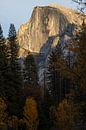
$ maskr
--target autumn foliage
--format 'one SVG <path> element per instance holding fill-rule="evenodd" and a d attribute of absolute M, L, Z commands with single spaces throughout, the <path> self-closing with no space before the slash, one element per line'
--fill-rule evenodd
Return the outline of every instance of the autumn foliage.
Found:
<path fill-rule="evenodd" d="M 26 124 L 27 128 L 27 130 L 37 130 L 37 128 L 39 121 L 38 115 L 37 104 L 34 98 L 32 97 L 28 97 L 26 100 L 24 108 L 24 120 Z"/>

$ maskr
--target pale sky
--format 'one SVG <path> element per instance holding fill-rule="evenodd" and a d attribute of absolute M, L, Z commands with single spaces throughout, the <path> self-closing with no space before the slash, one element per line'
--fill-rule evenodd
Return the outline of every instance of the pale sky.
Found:
<path fill-rule="evenodd" d="M 35 6 L 39 6 L 40 5 L 42 6 L 52 4 L 59 4 L 67 7 L 74 8 L 75 6 L 75 4 L 71 1 L 73 0 L 0 0 L 0 23 L 2 26 L 4 33 L 5 37 L 8 33 L 9 24 L 11 23 L 15 23 L 14 24 L 17 30 L 22 23 L 26 23 L 29 19 L 31 15 L 32 11 Z"/>

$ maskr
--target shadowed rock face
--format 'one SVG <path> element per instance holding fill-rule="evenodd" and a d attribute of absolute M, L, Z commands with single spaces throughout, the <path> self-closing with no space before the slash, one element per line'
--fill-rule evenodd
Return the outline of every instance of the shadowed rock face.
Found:
<path fill-rule="evenodd" d="M 76 14 L 76 12 L 70 9 L 67 9 L 59 6 L 53 5 L 54 6 L 37 7 L 34 8 L 31 18 L 26 24 L 21 25 L 18 32 L 18 36 L 20 47 L 21 47 L 20 52 L 20 56 L 24 56 L 27 55 L 28 50 L 32 52 L 34 52 L 39 53 L 41 48 L 42 48 L 44 44 L 45 44 L 49 37 L 55 36 L 62 33 L 63 31 L 64 33 L 66 26 L 67 28 L 68 23 L 72 23 L 77 24 L 76 22 L 77 17 L 78 18 L 80 20 L 77 20 L 77 21 L 79 24 L 81 19 L 79 18 L 78 17 L 79 15 L 80 14 Z"/>

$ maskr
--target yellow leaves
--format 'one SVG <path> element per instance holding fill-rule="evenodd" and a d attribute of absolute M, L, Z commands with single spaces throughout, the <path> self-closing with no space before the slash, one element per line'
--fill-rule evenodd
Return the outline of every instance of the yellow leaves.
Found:
<path fill-rule="evenodd" d="M 24 109 L 24 121 L 25 121 L 27 126 L 29 130 L 33 130 L 35 128 L 36 130 L 38 123 L 38 117 L 37 104 L 34 98 L 32 97 L 28 97 L 26 100 L 26 101 Z"/>
<path fill-rule="evenodd" d="M 86 103 L 84 102 L 75 104 L 70 100 L 64 99 L 60 104 L 56 106 L 52 106 L 50 109 L 50 116 L 53 121 L 55 126 L 61 130 L 74 130 L 75 125 L 76 126 L 78 127 L 78 124 L 82 126 L 83 125 L 83 121 L 85 117 L 85 113 Z"/>
<path fill-rule="evenodd" d="M 34 119 L 35 120 L 36 119 L 38 115 L 37 116 L 37 112 L 36 108 L 37 110 L 37 105 L 34 99 L 31 97 L 32 98 L 28 98 L 27 97 L 26 102 L 24 109 L 24 113 L 28 116 L 28 118 Z"/>
<path fill-rule="evenodd" d="M 73 110 L 73 103 L 71 102 L 67 102 L 67 100 L 64 100 L 63 102 L 59 104 L 58 111 L 58 122 L 61 124 L 59 125 L 63 124 L 63 126 L 67 125 L 68 123 L 68 128 L 70 125 L 70 128 L 72 124 L 73 126 L 73 112 L 72 114 Z"/>
<path fill-rule="evenodd" d="M 57 126 L 62 130 L 68 130 L 67 127 L 70 128 L 73 122 L 73 118 L 72 120 L 73 116 L 72 115 L 73 103 L 71 103 L 69 102 L 68 104 L 67 100 L 64 100 L 63 102 L 58 105 L 60 106 L 55 106 L 50 108 L 50 110 L 51 116 L 54 118 L 52 118 L 54 122 L 55 126 Z"/>

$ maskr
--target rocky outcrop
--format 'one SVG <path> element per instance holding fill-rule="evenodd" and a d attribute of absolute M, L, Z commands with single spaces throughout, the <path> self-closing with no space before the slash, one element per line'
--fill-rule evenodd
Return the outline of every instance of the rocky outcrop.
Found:
<path fill-rule="evenodd" d="M 21 47 L 20 52 L 20 56 L 25 56 L 27 54 L 28 50 L 32 52 L 34 52 L 39 53 L 41 49 L 45 44 L 50 36 L 51 37 L 58 35 L 61 35 L 65 30 L 69 23 L 73 24 L 78 25 L 81 23 L 82 17 L 80 14 L 70 9 L 67 9 L 63 7 L 56 5 L 51 5 L 49 6 L 39 7 L 35 7 L 33 11 L 32 15 L 30 19 L 26 24 L 22 24 L 20 27 L 18 31 L 18 36 L 20 47 Z M 45 51 L 44 52 L 45 54 Z"/>

